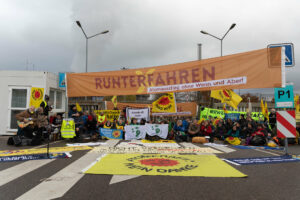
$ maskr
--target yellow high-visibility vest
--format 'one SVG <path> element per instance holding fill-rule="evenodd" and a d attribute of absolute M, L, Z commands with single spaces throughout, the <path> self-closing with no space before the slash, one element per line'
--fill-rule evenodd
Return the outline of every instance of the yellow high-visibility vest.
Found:
<path fill-rule="evenodd" d="M 104 114 L 103 116 L 99 115 L 98 118 L 98 122 L 100 123 L 104 123 L 106 119 L 106 116 Z"/>
<path fill-rule="evenodd" d="M 47 106 L 47 102 L 43 100 L 43 101 L 45 105 L 45 108 Z"/>
<path fill-rule="evenodd" d="M 112 127 L 113 126 L 107 127 L 109 126 L 104 125 L 104 128 L 111 129 Z"/>
<path fill-rule="evenodd" d="M 74 138 L 76 136 L 75 131 L 75 123 L 73 119 L 72 120 L 68 120 L 64 119 L 62 123 L 61 130 L 61 134 L 62 138 Z"/>

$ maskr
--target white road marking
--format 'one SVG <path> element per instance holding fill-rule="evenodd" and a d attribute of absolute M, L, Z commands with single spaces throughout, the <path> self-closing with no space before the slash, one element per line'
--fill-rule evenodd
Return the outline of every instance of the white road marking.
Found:
<path fill-rule="evenodd" d="M 259 149 L 254 149 L 254 150 L 265 153 L 270 154 L 276 156 L 281 156 L 278 154 L 274 153 L 267 151 L 266 151 Z"/>
<path fill-rule="evenodd" d="M 25 193 L 18 198 L 17 199 L 21 200 L 25 200 L 29 199 L 34 200 L 38 200 L 42 199 L 45 200 L 59 198 L 63 196 L 67 191 L 81 179 L 85 175 L 81 171 L 97 159 L 102 154 L 92 153 L 87 153 L 80 158 L 67 166 L 49 178 L 48 178 L 38 185 Z M 119 141 L 117 140 L 108 140 L 106 146 L 115 146 Z"/>
<path fill-rule="evenodd" d="M 117 183 L 128 180 L 142 176 L 140 175 L 113 175 L 111 179 L 109 184 L 111 185 L 112 184 Z"/>
<path fill-rule="evenodd" d="M 4 170 L 0 171 L 0 178 L 1 176 L 0 182 L 0 186 L 1 186 L 7 183 L 32 171 L 55 160 L 56 159 L 47 159 L 45 160 L 35 160 L 27 161 L 17 165 Z"/>
<path fill-rule="evenodd" d="M 22 195 L 18 198 L 16 199 L 26 199 L 37 200 L 42 199 L 46 200 L 47 199 L 52 199 L 61 197 L 75 184 L 85 175 L 79 172 L 91 162 L 95 160 L 100 155 L 88 153 L 83 156 L 58 172 L 38 185 Z"/>
<path fill-rule="evenodd" d="M 227 162 L 235 165 L 239 166 L 241 165 L 237 163 L 226 159 L 221 159 Z"/>
<path fill-rule="evenodd" d="M 230 153 L 236 151 L 236 150 L 230 148 L 222 145 L 218 145 L 213 143 L 206 143 L 208 144 L 203 144 L 205 145 L 216 149 L 222 151 L 226 153 Z"/>

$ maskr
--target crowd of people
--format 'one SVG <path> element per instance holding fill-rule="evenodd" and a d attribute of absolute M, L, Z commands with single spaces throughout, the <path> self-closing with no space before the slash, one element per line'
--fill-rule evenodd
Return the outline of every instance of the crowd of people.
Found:
<path fill-rule="evenodd" d="M 144 119 L 139 120 L 134 118 L 127 122 L 125 108 L 121 113 L 120 117 L 111 121 L 106 119 L 103 113 L 101 113 L 97 116 L 94 112 L 89 113 L 88 111 L 82 112 L 78 112 L 75 105 L 72 105 L 68 117 L 74 119 L 76 126 L 76 136 L 79 137 L 83 134 L 88 134 L 95 138 L 100 137 L 99 128 L 124 129 L 124 125 L 143 125 L 147 123 L 154 124 L 168 124 L 169 126 L 167 139 L 174 139 L 177 141 L 191 141 L 195 137 L 207 137 L 210 142 L 214 142 L 215 140 L 226 141 L 226 139 L 230 137 L 239 138 L 245 145 L 266 145 L 271 140 L 275 140 L 275 142 L 279 144 L 279 139 L 276 138 L 276 113 L 275 109 L 272 109 L 269 116 L 269 120 L 261 118 L 257 121 L 252 119 L 250 113 L 246 116 L 242 114 L 239 120 L 234 121 L 229 118 L 227 119 L 209 117 L 209 119 L 199 119 L 188 117 L 168 117 L 164 116 L 152 117 L 148 122 Z"/>
<path fill-rule="evenodd" d="M 228 119 L 208 117 L 210 119 L 199 119 L 188 117 L 180 117 L 176 116 L 172 117 L 161 116 L 153 117 L 148 121 L 144 119 L 140 120 L 133 118 L 129 121 L 127 121 L 125 109 L 121 111 L 120 117 L 110 121 L 106 117 L 103 113 L 95 114 L 97 113 L 87 111 L 81 112 L 77 111 L 76 105 L 71 105 L 69 111 L 67 118 L 74 118 L 75 126 L 76 139 L 80 139 L 83 135 L 88 136 L 95 140 L 100 138 L 100 128 L 115 129 L 119 129 L 124 130 L 124 125 L 143 125 L 147 123 L 154 124 L 168 124 L 168 135 L 167 139 L 174 139 L 177 141 L 192 141 L 194 137 L 206 137 L 211 143 L 217 140 L 222 141 L 227 141 L 228 138 L 237 138 L 245 144 L 248 145 L 266 145 L 271 140 L 275 140 L 276 143 L 280 143 L 276 137 L 276 113 L 273 108 L 269 116 L 269 120 L 260 118 L 258 121 L 253 120 L 250 114 L 246 115 L 240 115 L 240 119 L 234 121 L 229 118 Z M 46 130 L 47 126 L 51 125 L 59 129 L 63 119 L 61 114 L 53 114 L 48 118 L 48 112 L 52 110 L 47 104 L 49 98 L 46 98 L 45 100 L 38 109 L 31 107 L 27 110 L 16 115 L 17 120 L 27 125 L 30 121 L 34 122 L 18 129 L 25 136 L 29 138 L 42 137 L 42 132 Z"/>

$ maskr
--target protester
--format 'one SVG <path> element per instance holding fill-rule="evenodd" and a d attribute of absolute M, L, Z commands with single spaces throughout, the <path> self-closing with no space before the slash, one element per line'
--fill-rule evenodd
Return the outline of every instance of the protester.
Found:
<path fill-rule="evenodd" d="M 139 125 L 138 122 L 139 121 L 135 118 L 132 118 L 131 121 L 130 125 Z"/>
<path fill-rule="evenodd" d="M 43 114 L 48 117 L 49 111 L 53 110 L 51 109 L 53 108 L 49 105 L 49 101 L 50 99 L 48 95 L 45 95 L 44 99 L 40 105 L 41 108 L 43 108 Z"/>
<path fill-rule="evenodd" d="M 194 121 L 189 125 L 188 132 L 189 139 L 190 138 L 192 138 L 199 135 L 200 131 L 200 125 L 199 127 L 197 119 L 192 120 Z"/>
<path fill-rule="evenodd" d="M 47 117 L 48 116 L 44 115 L 44 112 L 42 107 L 39 107 L 36 111 L 36 119 L 37 133 L 36 135 L 38 138 L 42 138 L 43 136 L 43 131 L 44 131 L 48 130 L 45 128 L 48 126 L 48 122 Z M 49 136 L 47 132 L 47 135 L 44 136 L 44 138 L 48 138 Z"/>
<path fill-rule="evenodd" d="M 17 114 L 16 117 L 16 119 L 20 122 L 18 123 L 22 123 L 22 125 L 19 125 L 20 130 L 24 135 L 25 137 L 29 138 L 33 138 L 33 131 L 35 130 L 36 120 L 36 115 L 35 108 L 36 107 L 32 106 L 30 108 L 24 111 Z"/>
<path fill-rule="evenodd" d="M 272 130 L 276 125 L 276 114 L 275 109 L 271 109 L 271 113 L 269 115 L 269 123 Z"/>
<path fill-rule="evenodd" d="M 212 132 L 212 128 L 209 121 L 207 120 L 205 120 L 202 124 L 200 128 L 200 135 L 205 136 L 211 136 Z"/>
<path fill-rule="evenodd" d="M 218 121 L 214 136 L 220 140 L 224 140 L 224 138 L 227 133 L 226 127 L 225 126 L 220 119 L 219 122 Z"/>
<path fill-rule="evenodd" d="M 266 144 L 267 142 L 267 137 L 268 135 L 266 131 L 261 124 L 258 124 L 257 126 L 257 130 L 253 133 L 251 135 L 250 140 L 250 144 L 256 146 L 262 146 Z"/>
<path fill-rule="evenodd" d="M 231 129 L 227 132 L 226 137 L 240 137 L 240 131 L 238 127 L 237 128 L 237 123 L 234 123 Z"/>
<path fill-rule="evenodd" d="M 97 137 L 98 131 L 97 126 L 97 122 L 96 117 L 95 119 L 92 115 L 88 115 L 87 120 L 85 124 L 86 130 L 88 135 L 89 135 L 94 138 L 91 139 L 96 139 Z"/>
<path fill-rule="evenodd" d="M 112 124 L 110 120 L 107 120 L 103 128 L 106 128 L 111 129 L 113 126 L 113 122 Z"/>

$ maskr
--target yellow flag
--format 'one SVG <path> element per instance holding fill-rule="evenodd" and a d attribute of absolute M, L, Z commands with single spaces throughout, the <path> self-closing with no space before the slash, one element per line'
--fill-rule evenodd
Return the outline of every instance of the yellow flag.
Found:
<path fill-rule="evenodd" d="M 267 102 L 265 102 L 264 110 L 265 109 L 264 113 L 265 119 L 266 117 L 269 122 L 269 115 L 268 111 Z"/>
<path fill-rule="evenodd" d="M 239 95 L 235 93 L 231 90 L 223 89 L 225 90 L 212 90 L 211 93 L 211 97 L 216 99 L 221 100 L 222 103 L 225 103 L 234 108 L 237 109 L 238 104 L 242 101 L 242 99 Z"/>
<path fill-rule="evenodd" d="M 203 118 L 202 118 L 198 120 L 197 124 L 200 124 L 204 121 L 206 120 Z"/>
<path fill-rule="evenodd" d="M 43 101 L 44 93 L 44 88 L 42 88 L 32 87 L 31 89 L 30 102 L 30 106 L 34 106 L 36 108 L 40 107 L 40 105 Z"/>
<path fill-rule="evenodd" d="M 175 97 L 174 93 L 167 93 L 167 94 L 162 96 L 158 99 L 152 103 L 152 112 L 172 113 L 176 113 L 177 112 L 176 105 Z"/>
<path fill-rule="evenodd" d="M 77 103 L 76 104 L 76 108 L 78 112 L 81 112 L 82 110 L 81 106 Z"/>
<path fill-rule="evenodd" d="M 224 102 L 223 107 L 224 113 L 226 113 L 227 115 L 228 112 L 226 108 L 226 104 Z"/>
<path fill-rule="evenodd" d="M 261 98 L 261 108 L 263 116 L 265 116 L 265 110 L 263 100 Z"/>
<path fill-rule="evenodd" d="M 295 95 L 297 96 L 294 96 L 294 103 L 295 105 L 294 104 L 296 112 L 299 112 L 300 108 L 299 95 Z"/>
<path fill-rule="evenodd" d="M 111 101 L 113 104 L 115 109 L 116 107 L 117 109 L 117 96 L 116 95 L 112 97 Z"/>

